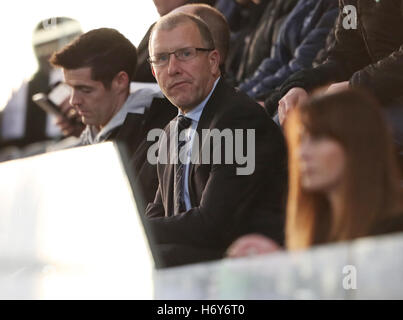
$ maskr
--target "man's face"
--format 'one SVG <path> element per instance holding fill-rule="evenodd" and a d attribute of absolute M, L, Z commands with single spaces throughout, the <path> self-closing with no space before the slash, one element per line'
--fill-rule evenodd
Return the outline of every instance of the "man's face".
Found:
<path fill-rule="evenodd" d="M 188 61 L 179 61 L 174 54 L 170 55 L 168 63 L 163 66 L 153 66 L 152 70 L 163 93 L 172 103 L 185 112 L 192 110 L 206 98 L 212 89 L 215 81 L 219 75 L 219 55 L 216 50 L 206 52 L 198 51 L 196 57 Z M 173 52 L 179 49 L 190 47 L 201 48 L 205 48 L 199 31 L 197 27 L 194 23 L 189 22 L 181 24 L 171 30 L 157 30 L 153 35 L 151 41 L 151 56 L 157 55 L 162 53 Z"/>
<path fill-rule="evenodd" d="M 91 75 L 91 68 L 85 67 L 86 68 L 72 69 L 73 70 L 64 69 L 65 82 L 72 88 L 70 103 L 78 112 L 84 124 L 89 125 L 93 125 L 99 128 L 107 124 L 116 112 L 117 104 L 117 95 L 112 85 L 111 89 L 106 89 L 101 81 L 92 80 Z"/>
<path fill-rule="evenodd" d="M 158 12 L 160 16 L 163 16 L 170 12 L 176 8 L 183 5 L 188 1 L 186 0 L 153 0 Z"/>

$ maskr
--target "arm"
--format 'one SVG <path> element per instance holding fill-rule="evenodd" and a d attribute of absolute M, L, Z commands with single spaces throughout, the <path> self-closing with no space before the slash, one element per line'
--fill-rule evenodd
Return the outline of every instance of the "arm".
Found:
<path fill-rule="evenodd" d="M 344 1 L 339 0 L 339 15 L 336 26 L 335 37 L 335 42 L 329 53 L 327 60 L 321 65 L 315 68 L 304 70 L 297 72 L 288 78 L 282 85 L 279 90 L 266 99 L 265 106 L 269 113 L 278 108 L 279 108 L 279 114 L 283 113 L 282 117 L 285 118 L 286 113 L 296 106 L 292 103 L 305 99 L 309 92 L 321 86 L 327 86 L 333 83 L 340 83 L 349 80 L 353 73 L 363 68 L 370 63 L 370 58 L 366 50 L 366 48 L 359 30 L 350 29 L 348 30 L 343 27 L 343 21 L 346 16 L 343 11 Z M 298 99 L 293 91 L 295 89 L 301 92 Z"/>
<path fill-rule="evenodd" d="M 25 130 L 25 115 L 27 106 L 28 84 L 27 82 L 23 82 L 23 83 L 17 90 L 13 92 L 10 98 L 1 113 L 0 134 L 0 148 L 17 143 L 18 145 L 18 140 L 22 140 L 24 138 Z"/>
<path fill-rule="evenodd" d="M 239 85 L 240 90 L 248 94 L 251 97 L 256 99 L 257 95 L 254 91 L 256 87 L 258 87 L 260 82 L 266 79 L 271 75 L 275 73 L 281 66 L 281 61 L 278 57 L 278 53 L 272 58 L 267 58 L 262 61 L 259 67 L 255 72 L 251 78 L 247 79 Z M 276 44 L 276 52 L 280 51 L 281 44 Z"/>
<path fill-rule="evenodd" d="M 79 137 L 83 131 L 85 127 L 82 123 L 80 118 L 77 112 L 70 104 L 68 99 L 67 99 L 59 106 L 61 110 L 66 116 L 65 118 L 60 116 L 56 118 L 56 124 L 60 129 L 65 137 L 72 136 Z"/>
<path fill-rule="evenodd" d="M 160 186 L 159 186 L 153 203 L 148 204 L 147 208 L 146 209 L 146 217 L 149 218 L 155 218 L 159 217 L 163 218 L 165 216 L 165 212 L 164 207 L 162 201 L 161 195 Z"/>
<path fill-rule="evenodd" d="M 357 71 L 370 64 L 370 58 L 368 54 L 360 32 L 359 30 L 350 29 L 348 30 L 343 27 L 343 21 L 346 16 L 343 12 L 344 1 L 340 0 L 339 11 L 339 15 L 335 31 L 335 43 L 329 51 L 328 59 L 321 65 L 315 68 L 299 71 L 288 78 L 282 85 L 279 92 L 280 99 L 291 89 L 295 87 L 303 88 L 308 92 L 318 87 L 327 85 L 331 83 L 347 81 Z"/>
<path fill-rule="evenodd" d="M 313 61 L 320 49 L 322 49 L 325 45 L 326 39 L 334 24 L 338 11 L 336 7 L 325 12 L 314 27 L 310 31 L 303 40 L 297 47 L 294 52 L 294 57 L 287 63 L 282 65 L 274 74 L 267 73 L 267 76 L 254 87 L 253 91 L 257 99 L 263 100 L 267 97 L 267 93 L 279 86 L 291 75 L 301 70 L 311 68 Z"/>

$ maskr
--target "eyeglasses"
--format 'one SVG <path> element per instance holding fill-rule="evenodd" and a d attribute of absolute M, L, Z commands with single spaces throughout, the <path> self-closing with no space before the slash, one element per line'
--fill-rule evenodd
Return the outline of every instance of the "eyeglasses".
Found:
<path fill-rule="evenodd" d="M 189 47 L 185 48 L 182 48 L 177 50 L 173 52 L 161 53 L 148 58 L 147 61 L 151 64 L 156 67 L 159 67 L 167 65 L 171 54 L 174 54 L 176 58 L 180 61 L 185 62 L 190 60 L 196 57 L 198 51 L 206 52 L 215 50 L 213 49 L 215 48 L 208 49 L 210 48 L 200 48 Z"/>

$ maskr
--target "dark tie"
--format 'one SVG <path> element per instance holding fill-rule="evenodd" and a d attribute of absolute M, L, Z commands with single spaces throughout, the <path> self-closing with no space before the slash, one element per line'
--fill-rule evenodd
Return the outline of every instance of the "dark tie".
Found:
<path fill-rule="evenodd" d="M 183 148 L 187 141 L 178 141 L 178 145 L 177 156 L 178 162 L 175 166 L 174 194 L 174 214 L 176 215 L 186 211 L 186 207 L 184 199 L 184 188 L 185 168 L 185 164 L 182 163 L 179 156 L 182 148 Z M 178 137 L 180 137 L 181 132 L 186 129 L 190 127 L 192 123 L 192 120 L 180 114 L 177 119 L 178 125 Z"/>

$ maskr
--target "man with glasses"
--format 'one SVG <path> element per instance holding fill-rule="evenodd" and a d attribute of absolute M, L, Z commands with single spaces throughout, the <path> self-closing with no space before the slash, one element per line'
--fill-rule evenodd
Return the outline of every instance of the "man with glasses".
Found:
<path fill-rule="evenodd" d="M 138 57 L 138 65 L 134 76 L 133 81 L 137 82 L 141 82 L 154 83 L 155 79 L 150 72 L 150 68 L 148 64 L 147 59 L 149 55 L 148 48 L 148 44 L 151 31 L 154 23 L 149 29 L 141 41 L 137 49 Z M 184 5 L 189 4 L 198 3 L 202 3 L 210 5 L 214 5 L 215 0 L 153 0 L 156 9 L 161 17 Z"/>
<path fill-rule="evenodd" d="M 215 48 L 212 36 L 206 24 L 196 16 L 180 13 L 170 13 L 158 21 L 151 33 L 149 47 L 152 72 L 165 96 L 178 108 L 178 115 L 165 129 L 165 136 L 160 140 L 158 166 L 159 187 L 154 201 L 146 208 L 147 224 L 163 261 L 163 266 L 170 266 L 221 258 L 230 242 L 245 232 L 269 234 L 281 243 L 283 238 L 283 214 L 285 177 L 285 148 L 281 132 L 258 105 L 242 93 L 236 91 L 222 80 L 219 67 L 220 59 L 219 53 Z M 239 174 L 237 161 L 227 162 L 227 143 L 224 147 L 208 135 L 201 139 L 205 133 L 215 130 L 235 135 L 235 131 L 245 133 L 248 129 L 254 133 L 254 139 L 248 141 L 245 134 L 229 153 L 233 155 L 240 146 L 242 150 L 253 150 L 254 170 L 246 174 Z M 212 159 L 217 149 L 222 161 Z M 169 150 L 169 156 L 163 160 L 164 150 Z M 194 155 L 199 155 L 199 161 L 194 161 Z"/>
<path fill-rule="evenodd" d="M 213 38 L 215 47 L 220 55 L 220 66 L 221 72 L 225 72 L 225 65 L 226 61 L 229 51 L 230 35 L 230 31 L 229 26 L 225 17 L 220 11 L 213 7 L 209 5 L 205 4 L 189 4 L 181 6 L 173 11 L 177 13 L 179 12 L 191 14 L 196 16 L 202 19 L 206 23 L 210 30 Z"/>

